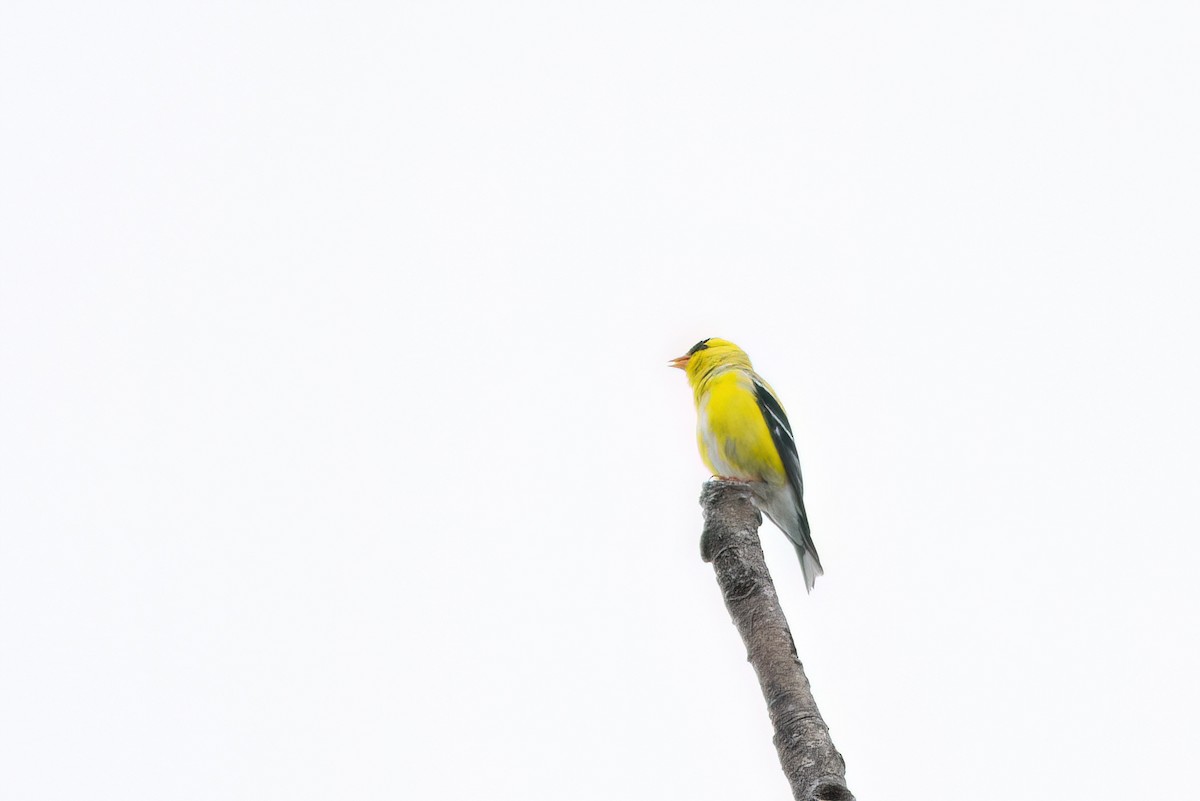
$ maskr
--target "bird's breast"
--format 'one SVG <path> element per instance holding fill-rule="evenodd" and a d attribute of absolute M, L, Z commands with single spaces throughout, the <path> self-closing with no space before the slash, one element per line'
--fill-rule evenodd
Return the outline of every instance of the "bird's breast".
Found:
<path fill-rule="evenodd" d="M 715 378 L 700 399 L 698 411 L 698 443 L 702 458 L 715 475 L 754 481 L 766 481 L 773 484 L 787 481 L 783 465 L 756 399 L 749 379 L 732 372 Z"/>

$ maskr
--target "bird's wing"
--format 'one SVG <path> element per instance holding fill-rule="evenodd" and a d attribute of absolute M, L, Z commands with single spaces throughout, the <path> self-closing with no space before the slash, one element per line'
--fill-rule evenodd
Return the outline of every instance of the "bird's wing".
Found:
<path fill-rule="evenodd" d="M 769 430 L 773 441 L 785 469 L 789 484 L 794 492 L 798 508 L 797 512 L 804 546 L 808 548 L 815 558 L 816 552 L 811 539 L 809 524 L 803 502 L 803 482 L 798 454 L 791 426 L 782 407 L 769 387 L 754 375 L 754 390 L 757 403 Z"/>

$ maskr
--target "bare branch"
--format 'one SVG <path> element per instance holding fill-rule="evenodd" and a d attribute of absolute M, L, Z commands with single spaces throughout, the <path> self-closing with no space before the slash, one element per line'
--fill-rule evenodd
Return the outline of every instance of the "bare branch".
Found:
<path fill-rule="evenodd" d="M 817 708 L 763 556 L 758 530 L 762 518 L 752 501 L 748 484 L 714 479 L 705 484 L 700 498 L 705 520 L 701 542 L 702 558 L 712 563 L 729 612 L 747 648 L 748 658 L 757 674 L 775 732 L 774 740 L 782 766 L 796 801 L 855 801 L 845 783 L 845 762 L 832 743 L 828 729 Z"/>

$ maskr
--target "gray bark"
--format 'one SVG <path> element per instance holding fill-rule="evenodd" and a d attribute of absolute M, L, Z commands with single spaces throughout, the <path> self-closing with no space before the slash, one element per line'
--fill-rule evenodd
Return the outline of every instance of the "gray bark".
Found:
<path fill-rule="evenodd" d="M 762 517 L 752 502 L 748 484 L 715 479 L 705 484 L 700 498 L 705 520 L 701 543 L 702 559 L 712 563 L 727 607 L 747 649 L 748 659 L 756 671 L 775 732 L 774 740 L 782 766 L 796 801 L 855 801 L 845 782 L 845 762 L 831 741 L 828 728 L 818 710 L 764 559 L 758 532 Z"/>

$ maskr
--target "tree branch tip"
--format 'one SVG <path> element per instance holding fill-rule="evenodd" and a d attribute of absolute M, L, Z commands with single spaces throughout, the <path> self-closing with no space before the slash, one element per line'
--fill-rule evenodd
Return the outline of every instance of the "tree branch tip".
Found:
<path fill-rule="evenodd" d="M 735 497 L 740 497 L 749 502 L 752 494 L 750 483 L 724 479 L 715 477 L 704 482 L 699 503 L 706 509 L 723 501 L 726 495 L 731 495 Z"/>

